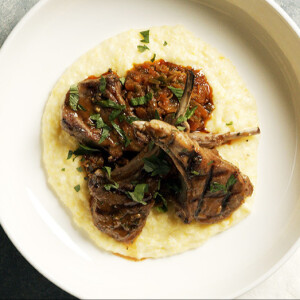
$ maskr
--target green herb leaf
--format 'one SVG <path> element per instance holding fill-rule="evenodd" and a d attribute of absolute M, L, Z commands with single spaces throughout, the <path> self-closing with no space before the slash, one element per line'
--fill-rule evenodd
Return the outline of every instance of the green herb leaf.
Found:
<path fill-rule="evenodd" d="M 93 114 L 95 115 L 92 115 L 91 114 L 90 119 L 96 123 L 96 128 L 99 129 L 104 127 L 107 126 L 104 122 L 101 116 L 99 115 L 101 114 Z"/>
<path fill-rule="evenodd" d="M 115 122 L 111 121 L 111 124 L 113 127 L 122 138 L 124 140 L 125 146 L 126 148 L 130 143 L 131 141 L 130 140 L 126 135 L 125 133 Z"/>
<path fill-rule="evenodd" d="M 97 149 L 91 148 L 85 145 L 80 144 L 78 148 L 72 153 L 77 156 L 79 155 L 88 154 L 94 152 L 98 152 L 101 150 Z"/>
<path fill-rule="evenodd" d="M 77 111 L 77 107 L 79 99 L 79 95 L 78 88 L 77 84 L 73 84 L 75 85 L 71 85 L 69 95 L 69 103 L 72 110 Z"/>
<path fill-rule="evenodd" d="M 78 104 L 78 109 L 82 111 L 87 111 L 82 105 Z"/>
<path fill-rule="evenodd" d="M 109 120 L 112 121 L 116 119 L 120 114 L 122 111 L 120 110 L 116 110 L 112 111 L 112 112 L 109 117 Z"/>
<path fill-rule="evenodd" d="M 78 166 L 80 167 L 76 168 L 78 172 L 82 172 L 83 170 L 82 166 Z"/>
<path fill-rule="evenodd" d="M 192 174 L 198 176 L 196 175 L 200 175 L 200 173 L 198 171 L 192 170 L 191 173 Z"/>
<path fill-rule="evenodd" d="M 179 102 L 180 101 L 183 95 L 184 91 L 184 90 L 180 88 L 176 88 L 171 86 L 168 86 L 168 87 L 177 98 Z"/>
<path fill-rule="evenodd" d="M 74 187 L 74 188 L 76 192 L 79 192 L 80 190 L 80 185 L 79 184 Z"/>
<path fill-rule="evenodd" d="M 154 118 L 157 120 L 160 120 L 160 116 L 157 110 L 155 110 L 155 114 Z"/>
<path fill-rule="evenodd" d="M 147 158 L 143 158 L 144 164 L 144 168 L 146 172 L 151 173 L 151 176 L 161 175 L 165 175 L 169 173 L 170 169 L 170 166 L 167 161 L 158 156 L 154 155 L 151 156 Z"/>
<path fill-rule="evenodd" d="M 233 121 L 230 122 L 225 124 L 228 126 L 229 126 L 233 125 Z"/>
<path fill-rule="evenodd" d="M 124 85 L 126 80 L 126 77 L 120 77 L 119 79 L 122 85 Z"/>
<path fill-rule="evenodd" d="M 210 191 L 212 192 L 216 192 L 220 191 L 227 192 L 227 190 L 225 186 L 224 185 L 217 182 L 212 182 L 210 186 Z"/>
<path fill-rule="evenodd" d="M 168 44 L 165 40 L 163 46 L 166 46 Z"/>
<path fill-rule="evenodd" d="M 102 130 L 101 137 L 98 143 L 101 144 L 110 134 L 110 129 L 106 127 L 105 126 Z"/>
<path fill-rule="evenodd" d="M 137 184 L 133 192 L 128 192 L 128 196 L 134 201 L 142 204 L 144 205 L 148 204 L 144 201 L 143 202 L 144 195 L 147 191 L 148 193 L 148 184 Z"/>
<path fill-rule="evenodd" d="M 73 151 L 71 150 L 68 151 L 67 160 L 71 158 L 73 154 Z"/>
<path fill-rule="evenodd" d="M 123 110 L 127 107 L 124 105 L 120 105 L 116 103 L 111 100 L 107 99 L 108 100 L 103 100 L 96 102 L 101 106 L 107 108 L 111 108 L 121 110 Z"/>
<path fill-rule="evenodd" d="M 151 62 L 154 62 L 156 57 L 156 55 L 155 53 L 151 59 Z"/>
<path fill-rule="evenodd" d="M 139 121 L 140 119 L 138 117 L 130 116 L 126 116 L 125 119 L 127 123 L 131 124 L 135 121 Z"/>
<path fill-rule="evenodd" d="M 180 131 L 185 131 L 186 127 L 182 126 L 177 126 L 177 129 Z"/>
<path fill-rule="evenodd" d="M 118 189 L 119 188 L 119 184 L 116 182 L 115 182 L 111 184 L 105 184 L 104 187 L 107 191 L 110 191 L 112 189 Z"/>
<path fill-rule="evenodd" d="M 229 190 L 237 181 L 237 180 L 233 174 L 232 173 L 228 180 L 226 184 L 226 188 L 228 192 Z"/>
<path fill-rule="evenodd" d="M 102 75 L 100 78 L 100 84 L 99 89 L 101 93 L 104 93 L 106 89 L 106 80 Z"/>
<path fill-rule="evenodd" d="M 184 116 L 180 116 L 176 121 L 175 125 L 181 124 L 182 123 L 186 121 L 191 118 L 194 113 L 198 107 L 199 106 L 196 106 L 191 109 L 187 109 L 187 110 Z"/>
<path fill-rule="evenodd" d="M 142 45 L 138 45 L 137 47 L 139 52 L 143 53 L 144 51 L 149 50 L 151 50 L 145 45 L 140 46 Z"/>
<path fill-rule="evenodd" d="M 149 43 L 149 34 L 150 30 L 146 30 L 148 31 L 143 31 L 139 33 L 143 36 L 143 40 L 140 41 L 144 43 Z"/>
<path fill-rule="evenodd" d="M 150 91 L 149 94 L 148 92 L 145 96 L 134 98 L 133 97 L 130 101 L 133 106 L 143 105 L 145 104 L 152 99 L 153 95 Z"/>
<path fill-rule="evenodd" d="M 108 175 L 109 180 L 111 176 L 111 167 L 105 166 L 101 169 L 105 170 Z"/>
<path fill-rule="evenodd" d="M 61 171 L 65 171 L 65 168 L 62 168 Z"/>
<path fill-rule="evenodd" d="M 149 151 L 153 151 L 152 150 L 155 144 L 152 140 L 149 142 L 148 149 Z"/>
<path fill-rule="evenodd" d="M 214 161 L 212 160 L 208 162 L 207 165 L 207 166 L 211 165 Z"/>

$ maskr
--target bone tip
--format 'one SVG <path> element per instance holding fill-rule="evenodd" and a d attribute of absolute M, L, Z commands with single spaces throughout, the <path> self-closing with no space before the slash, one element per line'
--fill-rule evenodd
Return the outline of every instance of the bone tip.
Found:
<path fill-rule="evenodd" d="M 147 122 L 145 121 L 135 121 L 131 124 L 133 124 L 133 126 L 137 128 L 137 129 L 142 131 L 145 130 L 145 126 Z"/>

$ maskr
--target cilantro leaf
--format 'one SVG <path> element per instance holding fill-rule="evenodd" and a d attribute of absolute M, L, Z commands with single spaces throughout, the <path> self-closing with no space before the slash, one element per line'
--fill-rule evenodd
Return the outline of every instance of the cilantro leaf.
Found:
<path fill-rule="evenodd" d="M 106 89 L 106 80 L 102 75 L 100 78 L 100 84 L 99 89 L 101 93 L 104 93 Z"/>
<path fill-rule="evenodd" d="M 142 204 L 144 205 L 148 204 L 144 201 L 143 200 L 145 192 L 148 192 L 148 184 L 137 184 L 133 192 L 128 192 L 127 195 L 134 201 Z"/>
<path fill-rule="evenodd" d="M 184 91 L 184 90 L 180 88 L 176 88 L 171 86 L 168 86 L 168 87 L 177 98 L 179 102 L 180 101 L 183 95 Z"/>
<path fill-rule="evenodd" d="M 152 99 L 153 95 L 150 91 L 149 94 L 148 92 L 145 96 L 134 98 L 133 97 L 130 101 L 133 106 L 143 105 L 145 104 Z"/>
<path fill-rule="evenodd" d="M 149 43 L 149 34 L 150 30 L 145 30 L 147 31 L 143 31 L 139 33 L 143 36 L 143 40 L 139 41 L 145 43 Z"/>
<path fill-rule="evenodd" d="M 145 45 L 140 46 L 142 45 L 138 45 L 137 47 L 139 52 L 143 53 L 144 51 L 149 50 L 151 50 Z"/>
<path fill-rule="evenodd" d="M 69 103 L 72 110 L 77 111 L 77 108 L 79 99 L 79 95 L 78 88 L 77 84 L 74 84 L 70 86 L 69 99 Z"/>

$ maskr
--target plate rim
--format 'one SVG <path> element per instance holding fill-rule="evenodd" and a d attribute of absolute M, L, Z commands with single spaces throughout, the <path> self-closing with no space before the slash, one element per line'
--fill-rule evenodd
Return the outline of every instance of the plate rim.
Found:
<path fill-rule="evenodd" d="M 295 242 L 283 256 L 267 271 L 251 283 L 247 285 L 243 288 L 238 290 L 234 293 L 230 295 L 227 299 L 233 299 L 243 295 L 244 294 L 260 284 L 270 277 L 273 274 L 285 263 L 289 260 L 300 246 L 300 234 L 298 238 Z M 82 297 L 81 296 L 67 287 L 63 287 L 61 283 L 57 281 L 52 275 L 45 270 L 41 270 L 35 263 L 33 259 L 29 258 L 27 254 L 23 253 L 21 246 L 10 230 L 3 221 L 1 215 L 1 210 L 0 213 L 0 223 L 5 233 L 14 246 L 27 262 L 36 270 L 43 276 L 52 283 L 64 291 L 78 298 Z M 37 13 L 40 8 L 45 5 L 52 0 L 39 0 L 20 20 L 12 30 L 8 36 L 5 40 L 0 50 L 0 60 L 9 46 L 11 41 L 17 35 L 19 31 L 34 14 Z M 284 20 L 291 29 L 300 37 L 300 27 L 296 23 L 280 5 L 273 0 L 263 0 L 268 4 L 270 8 L 277 12 Z"/>

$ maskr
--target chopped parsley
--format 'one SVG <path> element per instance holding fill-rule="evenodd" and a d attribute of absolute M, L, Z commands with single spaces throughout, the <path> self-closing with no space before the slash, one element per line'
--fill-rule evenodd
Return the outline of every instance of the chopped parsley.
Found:
<path fill-rule="evenodd" d="M 102 75 L 100 78 L 100 84 L 99 89 L 101 93 L 104 93 L 106 89 L 106 80 Z"/>
<path fill-rule="evenodd" d="M 95 115 L 91 115 L 90 118 L 93 122 L 94 121 L 95 124 L 97 129 L 103 128 L 103 127 L 107 126 L 104 122 L 101 116 L 99 115 L 101 114 L 93 114 Z"/>
<path fill-rule="evenodd" d="M 126 78 L 124 77 L 120 77 L 119 79 L 122 85 L 124 85 L 126 80 Z"/>
<path fill-rule="evenodd" d="M 150 151 L 153 149 L 154 145 L 154 143 L 152 139 L 149 143 L 148 148 L 149 152 Z"/>
<path fill-rule="evenodd" d="M 154 117 L 156 120 L 160 120 L 160 116 L 157 110 L 155 110 L 155 114 Z"/>
<path fill-rule="evenodd" d="M 82 172 L 83 170 L 82 166 L 78 166 L 80 167 L 76 168 L 78 172 Z"/>
<path fill-rule="evenodd" d="M 111 124 L 113 127 L 122 138 L 124 141 L 125 147 L 126 147 L 130 144 L 131 140 L 126 136 L 125 132 L 121 129 L 119 125 L 118 125 L 113 121 L 111 121 Z"/>
<path fill-rule="evenodd" d="M 107 108 L 111 108 L 120 110 L 124 110 L 126 106 L 124 105 L 120 105 L 116 103 L 111 100 L 107 99 L 108 100 L 103 100 L 96 102 L 101 106 Z"/>
<path fill-rule="evenodd" d="M 151 59 L 151 62 L 154 62 L 156 57 L 156 55 L 155 53 Z"/>
<path fill-rule="evenodd" d="M 107 191 L 110 191 L 112 189 L 118 189 L 119 188 L 119 184 L 116 182 L 115 182 L 111 184 L 105 184 L 104 187 Z"/>
<path fill-rule="evenodd" d="M 179 102 L 180 101 L 182 97 L 184 92 L 181 88 L 177 88 L 170 86 L 168 86 L 168 87 L 177 98 Z"/>
<path fill-rule="evenodd" d="M 182 123 L 186 121 L 191 118 L 194 113 L 198 107 L 199 106 L 196 106 L 191 109 L 187 109 L 187 110 L 184 116 L 181 116 L 177 119 L 175 124 L 177 125 Z"/>
<path fill-rule="evenodd" d="M 149 43 L 149 34 L 150 30 L 147 30 L 145 31 L 140 32 L 140 33 L 143 37 L 142 41 L 141 39 L 140 42 L 145 43 Z"/>
<path fill-rule="evenodd" d="M 114 121 L 120 114 L 122 111 L 120 110 L 115 110 L 110 114 L 109 119 L 110 121 Z"/>
<path fill-rule="evenodd" d="M 228 126 L 229 126 L 233 125 L 233 121 L 230 122 L 225 124 Z"/>
<path fill-rule="evenodd" d="M 108 178 L 112 177 L 111 176 L 111 167 L 105 166 L 102 168 L 105 172 L 106 170 L 107 175 L 108 173 Z"/>
<path fill-rule="evenodd" d="M 73 154 L 73 151 L 71 150 L 68 151 L 67 160 L 71 158 Z"/>
<path fill-rule="evenodd" d="M 211 165 L 214 161 L 212 160 L 208 162 L 207 165 L 207 166 Z"/>
<path fill-rule="evenodd" d="M 79 192 L 80 190 L 80 185 L 79 184 L 74 187 L 74 188 L 76 192 Z"/>
<path fill-rule="evenodd" d="M 192 170 L 191 173 L 192 174 L 198 176 L 196 175 L 200 175 L 200 173 L 198 171 Z"/>
<path fill-rule="evenodd" d="M 78 148 L 72 153 L 77 156 L 79 155 L 88 154 L 92 152 L 97 152 L 101 151 L 99 149 L 95 149 L 87 146 L 85 145 L 80 144 Z"/>
<path fill-rule="evenodd" d="M 101 137 L 98 143 L 101 144 L 105 139 L 106 141 L 106 139 L 110 134 L 110 129 L 109 129 L 105 127 L 102 129 Z"/>
<path fill-rule="evenodd" d="M 170 166 L 166 160 L 165 160 L 160 156 L 153 155 L 147 158 L 143 158 L 144 163 L 144 167 L 143 167 L 146 172 L 151 173 L 151 176 L 161 175 L 165 175 L 169 173 L 170 169 Z"/>
<path fill-rule="evenodd" d="M 142 204 L 144 205 L 148 204 L 144 201 L 143 202 L 144 195 L 147 191 L 148 193 L 148 184 L 137 184 L 133 192 L 128 192 L 127 195 L 134 201 Z"/>
<path fill-rule="evenodd" d="M 139 121 L 140 119 L 138 117 L 130 116 L 126 116 L 125 119 L 126 122 L 130 124 L 131 124 L 135 121 Z"/>
<path fill-rule="evenodd" d="M 61 171 L 65 171 L 65 168 L 62 168 Z"/>
<path fill-rule="evenodd" d="M 185 131 L 186 127 L 182 126 L 177 126 L 177 129 L 180 131 Z"/>
<path fill-rule="evenodd" d="M 237 180 L 233 174 L 232 173 L 228 180 L 226 184 L 226 185 L 221 184 L 217 182 L 212 182 L 210 186 L 210 191 L 213 192 L 223 191 L 225 193 L 229 193 L 230 189 L 237 181 Z"/>
<path fill-rule="evenodd" d="M 139 52 L 143 53 L 144 51 L 149 50 L 151 50 L 145 45 L 140 46 L 142 45 L 138 45 L 137 47 Z"/>
<path fill-rule="evenodd" d="M 77 111 L 77 108 L 79 99 L 79 95 L 78 88 L 77 84 L 75 84 L 70 86 L 69 99 L 69 103 L 72 110 Z"/>
<path fill-rule="evenodd" d="M 148 92 L 145 96 L 134 98 L 133 97 L 130 101 L 133 106 L 143 105 L 145 104 L 152 99 L 153 95 L 150 91 L 149 94 Z"/>
<path fill-rule="evenodd" d="M 163 46 L 166 46 L 168 44 L 165 40 Z"/>
<path fill-rule="evenodd" d="M 78 109 L 82 111 L 87 111 L 82 105 L 78 104 Z"/>

